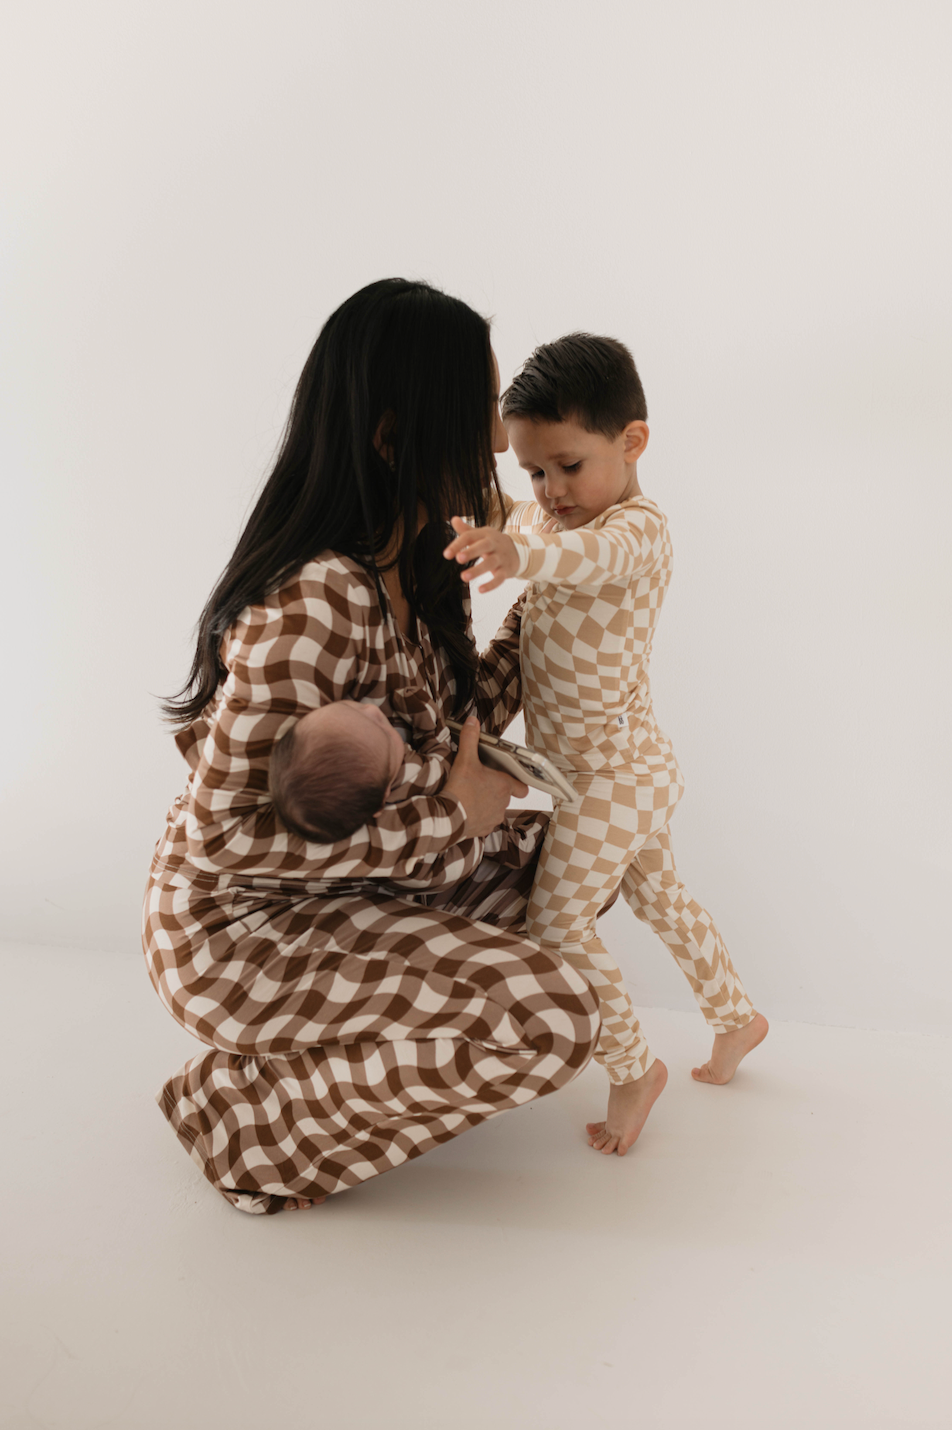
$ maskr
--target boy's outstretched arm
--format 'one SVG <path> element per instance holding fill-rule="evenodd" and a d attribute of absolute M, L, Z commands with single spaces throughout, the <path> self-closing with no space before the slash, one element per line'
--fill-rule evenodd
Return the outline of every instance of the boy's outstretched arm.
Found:
<path fill-rule="evenodd" d="M 481 592 L 493 590 L 509 577 L 515 576 L 567 585 L 597 585 L 629 579 L 650 569 L 659 559 L 666 539 L 664 518 L 652 510 L 618 507 L 598 528 L 582 528 L 565 532 L 516 533 L 510 535 L 488 527 L 473 529 L 459 517 L 451 520 L 457 536 L 444 551 L 445 557 L 464 563 L 473 560 L 477 563 L 461 575 L 467 583 L 487 576 L 491 579 L 478 588 Z"/>

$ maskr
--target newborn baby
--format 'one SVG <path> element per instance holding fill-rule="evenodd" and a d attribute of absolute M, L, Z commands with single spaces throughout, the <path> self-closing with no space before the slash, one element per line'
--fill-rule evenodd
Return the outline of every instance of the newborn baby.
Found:
<path fill-rule="evenodd" d="M 300 837 L 325 843 L 347 839 L 378 815 L 386 803 L 396 804 L 421 796 L 440 796 L 455 755 L 453 738 L 432 698 L 418 687 L 390 689 L 387 700 L 399 727 L 395 727 L 377 705 L 343 699 L 305 713 L 273 747 L 268 782 L 275 811 L 286 826 Z M 535 862 L 549 814 L 532 808 L 511 811 L 498 827 L 482 838 L 468 837 L 456 846 L 457 852 L 470 847 L 477 863 L 485 855 L 517 871 Z M 414 877 L 390 881 L 394 887 L 411 890 L 438 888 L 442 878 L 429 866 L 442 858 L 439 847 L 423 858 Z"/>
<path fill-rule="evenodd" d="M 297 721 L 272 749 L 269 782 L 274 807 L 284 823 L 301 837 L 329 844 L 349 837 L 382 810 L 403 767 L 408 745 L 377 705 L 344 700 L 314 709 Z"/>

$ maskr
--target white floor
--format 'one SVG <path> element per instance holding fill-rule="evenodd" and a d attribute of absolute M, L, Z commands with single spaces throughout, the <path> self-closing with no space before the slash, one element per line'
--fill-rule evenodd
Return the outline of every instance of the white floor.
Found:
<path fill-rule="evenodd" d="M 580 1127 L 602 1105 L 602 1074 L 592 1066 L 564 1093 L 498 1119 L 427 1158 L 306 1213 L 246 1218 L 219 1200 L 179 1148 L 151 1099 L 162 1080 L 198 1048 L 158 1005 L 138 958 L 18 947 L 1 954 L 6 998 L 1 1426 L 5 1430 L 371 1430 L 597 1430 L 597 1426 L 668 1430 L 912 1430 L 952 1426 L 950 1043 L 943 1038 L 774 1023 L 771 1036 L 727 1089 L 695 1086 L 687 1072 L 707 1047 L 701 1016 L 645 1009 L 643 1024 L 672 1077 L 635 1152 L 624 1160 L 598 1157 L 585 1146 Z"/>

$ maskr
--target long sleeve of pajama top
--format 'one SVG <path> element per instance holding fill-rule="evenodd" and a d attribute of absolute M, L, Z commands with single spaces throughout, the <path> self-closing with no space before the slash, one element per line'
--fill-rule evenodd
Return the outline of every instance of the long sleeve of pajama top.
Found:
<path fill-rule="evenodd" d="M 461 838 L 466 816 L 458 801 L 434 789 L 434 756 L 408 751 L 402 783 L 382 812 L 348 839 L 328 845 L 302 839 L 282 825 L 268 794 L 268 766 L 272 747 L 293 722 L 315 707 L 342 699 L 375 701 L 388 716 L 399 714 L 408 692 L 418 687 L 443 719 L 453 707 L 453 672 L 421 623 L 418 645 L 404 640 L 380 602 L 372 577 L 351 559 L 331 554 L 306 565 L 279 590 L 244 611 L 222 645 L 225 678 L 210 709 L 176 737 L 190 770 L 187 788 L 170 809 L 167 829 L 153 859 L 153 878 L 211 889 L 233 885 L 299 894 L 329 892 L 372 878 L 425 889 L 466 879 L 486 853 L 506 848 L 508 862 L 529 862 L 541 834 L 524 815 L 511 822 L 512 834 L 483 840 Z M 518 650 L 520 606 L 518 602 L 480 661 L 475 708 L 485 729 L 500 734 L 520 706 Z"/>
<path fill-rule="evenodd" d="M 517 547 L 520 576 L 528 579 L 520 642 L 527 744 L 547 754 L 563 771 L 615 770 L 649 774 L 644 756 L 668 753 L 671 747 L 654 720 L 648 668 L 654 632 L 671 575 L 672 551 L 666 518 L 654 502 L 640 496 L 607 509 L 586 526 L 569 531 L 542 531 L 551 518 L 535 503 L 515 503 L 508 509 L 505 529 Z"/>

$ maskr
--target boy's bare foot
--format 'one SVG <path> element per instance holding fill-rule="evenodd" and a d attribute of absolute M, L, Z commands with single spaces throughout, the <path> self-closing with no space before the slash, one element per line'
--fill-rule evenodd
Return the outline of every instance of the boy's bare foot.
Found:
<path fill-rule="evenodd" d="M 308 1209 L 322 1203 L 327 1199 L 325 1195 L 314 1199 L 287 1197 L 284 1209 L 289 1210 Z"/>
<path fill-rule="evenodd" d="M 711 1059 L 705 1064 L 692 1070 L 692 1077 L 700 1082 L 722 1085 L 730 1081 L 744 1056 L 763 1041 L 769 1029 L 769 1025 L 765 1017 L 758 1013 L 751 1021 L 741 1028 L 715 1034 Z"/>
<path fill-rule="evenodd" d="M 667 1079 L 667 1069 L 661 1061 L 656 1059 L 646 1073 L 634 1082 L 611 1085 L 605 1122 L 587 1124 L 586 1129 L 590 1146 L 601 1153 L 623 1156 L 637 1139 L 655 1102 L 665 1086 Z"/>

